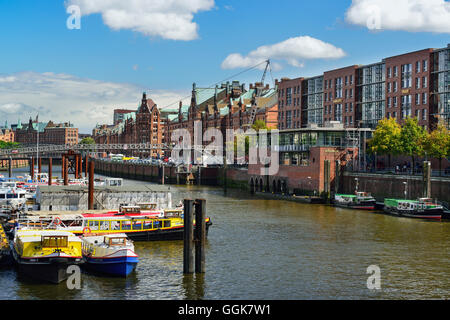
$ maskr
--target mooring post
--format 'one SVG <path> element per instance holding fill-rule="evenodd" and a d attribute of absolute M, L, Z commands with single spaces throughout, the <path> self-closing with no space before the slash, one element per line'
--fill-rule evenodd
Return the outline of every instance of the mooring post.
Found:
<path fill-rule="evenodd" d="M 48 161 L 48 185 L 51 186 L 52 184 L 52 158 L 49 158 Z"/>
<path fill-rule="evenodd" d="M 201 179 L 201 165 L 198 165 L 198 185 L 201 185 L 202 184 Z"/>
<path fill-rule="evenodd" d="M 340 160 L 336 160 L 335 163 L 335 194 L 338 194 L 340 189 L 340 183 L 341 169 L 341 165 Z"/>
<path fill-rule="evenodd" d="M 423 196 L 426 198 L 431 198 L 431 162 L 428 161 L 424 161 L 423 166 Z"/>
<path fill-rule="evenodd" d="M 30 175 L 32 180 L 34 180 L 34 166 L 35 164 L 34 157 L 31 157 L 30 166 Z"/>
<path fill-rule="evenodd" d="M 12 159 L 13 158 L 9 157 L 8 162 L 8 168 L 9 174 L 9 178 L 12 178 L 12 174 L 13 170 L 12 171 L 13 167 L 12 169 L 13 164 Z"/>
<path fill-rule="evenodd" d="M 39 158 L 38 161 L 38 172 L 39 174 L 42 173 L 42 158 Z"/>
<path fill-rule="evenodd" d="M 75 175 L 74 173 L 75 179 L 78 179 L 79 177 L 79 170 L 80 172 L 79 165 L 79 159 L 78 155 L 75 155 L 74 161 L 75 163 Z"/>
<path fill-rule="evenodd" d="M 193 251 L 194 247 L 193 216 L 193 211 L 194 201 L 189 199 L 184 199 L 184 240 L 183 263 L 183 274 L 190 274 L 194 273 L 194 253 Z"/>
<path fill-rule="evenodd" d="M 93 161 L 90 161 L 89 164 L 89 176 L 88 195 L 88 210 L 94 210 L 94 165 L 95 165 Z"/>
<path fill-rule="evenodd" d="M 331 190 L 330 185 L 330 160 L 325 160 L 324 163 L 324 190 L 325 200 L 327 204 L 329 203 L 330 199 L 330 194 Z"/>
<path fill-rule="evenodd" d="M 205 222 L 206 214 L 206 200 L 202 199 L 197 199 L 195 202 L 195 273 L 205 273 L 205 254 L 206 232 L 206 220 Z"/>
<path fill-rule="evenodd" d="M 64 181 L 64 171 L 65 161 L 65 157 L 66 156 L 62 155 L 61 166 L 61 177 Z"/>
<path fill-rule="evenodd" d="M 88 175 L 88 168 L 89 158 L 89 154 L 86 154 L 85 159 L 85 176 L 87 179 Z"/>
<path fill-rule="evenodd" d="M 68 184 L 68 158 L 67 160 L 65 156 L 63 162 L 63 169 L 64 185 L 67 186 Z"/>

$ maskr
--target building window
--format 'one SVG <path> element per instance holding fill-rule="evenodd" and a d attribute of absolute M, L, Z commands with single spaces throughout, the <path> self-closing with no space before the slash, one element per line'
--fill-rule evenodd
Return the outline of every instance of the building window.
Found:
<path fill-rule="evenodd" d="M 398 91 L 398 86 L 397 81 L 394 81 L 393 84 L 393 91 L 396 92 Z"/>
<path fill-rule="evenodd" d="M 416 80 L 415 87 L 416 89 L 420 89 L 420 77 L 417 77 Z"/>
<path fill-rule="evenodd" d="M 428 61 L 427 60 L 423 60 L 423 72 L 427 72 L 428 70 Z"/>
<path fill-rule="evenodd" d="M 420 105 L 420 99 L 421 101 L 420 94 L 421 93 L 417 93 L 415 96 L 415 103 L 416 105 Z"/>
<path fill-rule="evenodd" d="M 427 93 L 423 93 L 422 98 L 422 104 L 426 105 L 427 103 Z"/>
<path fill-rule="evenodd" d="M 423 88 L 427 88 L 428 83 L 427 82 L 427 77 L 423 77 L 422 80 L 422 84 Z"/>
<path fill-rule="evenodd" d="M 421 71 L 421 65 L 420 61 L 417 61 L 416 64 L 416 73 L 420 73 Z"/>
<path fill-rule="evenodd" d="M 399 67 L 395 66 L 393 68 L 393 76 L 396 77 L 398 76 L 398 68 Z"/>
<path fill-rule="evenodd" d="M 422 120 L 426 120 L 427 116 L 427 109 L 423 109 L 422 112 Z"/>
<path fill-rule="evenodd" d="M 388 78 L 391 78 L 392 76 L 392 71 L 391 67 L 388 67 L 387 72 L 388 70 Z"/>
<path fill-rule="evenodd" d="M 412 74 L 411 76 L 412 70 L 412 64 L 404 64 L 406 65 L 402 65 L 402 88 L 409 88 L 411 87 L 412 79 Z"/>
<path fill-rule="evenodd" d="M 397 107 L 398 105 L 397 98 L 395 95 L 393 98 L 393 107 Z"/>

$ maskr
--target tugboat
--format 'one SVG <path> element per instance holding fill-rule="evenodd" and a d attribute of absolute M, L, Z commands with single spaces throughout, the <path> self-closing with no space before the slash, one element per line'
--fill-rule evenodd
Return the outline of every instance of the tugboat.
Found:
<path fill-rule="evenodd" d="M 127 277 L 136 267 L 139 260 L 138 256 L 134 251 L 134 245 L 132 241 L 128 239 L 125 234 L 116 234 L 114 235 L 86 235 L 81 238 L 83 242 L 82 248 L 85 261 L 84 265 L 86 268 L 96 272 L 114 276 Z"/>
<path fill-rule="evenodd" d="M 334 200 L 334 205 L 339 207 L 362 210 L 376 210 L 376 199 L 369 194 L 365 192 L 356 192 L 356 195 L 340 194 L 336 194 Z"/>
<path fill-rule="evenodd" d="M 422 198 L 417 200 L 385 199 L 384 204 L 384 211 L 389 214 L 405 217 L 424 219 L 441 220 L 444 210 L 443 206 L 439 205 L 431 199 L 427 198 Z"/>
<path fill-rule="evenodd" d="M 80 265 L 83 263 L 82 252 L 82 241 L 70 232 L 55 230 L 16 230 L 13 242 L 11 244 L 11 249 L 14 260 L 18 267 L 19 271 L 33 278 L 57 284 L 68 279 L 67 268 L 72 265 Z"/>

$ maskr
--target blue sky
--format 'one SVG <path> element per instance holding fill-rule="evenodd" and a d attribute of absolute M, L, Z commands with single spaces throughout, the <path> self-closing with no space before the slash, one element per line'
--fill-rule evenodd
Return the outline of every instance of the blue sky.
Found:
<path fill-rule="evenodd" d="M 292 0 L 271 1 L 255 0 L 193 0 L 194 9 L 180 9 L 174 4 L 168 13 L 192 14 L 191 24 L 196 24 L 197 32 L 186 36 L 194 39 L 170 39 L 161 29 L 149 36 L 145 31 L 152 32 L 164 23 L 144 24 L 145 32 L 133 31 L 114 19 L 108 24 L 101 15 L 111 8 L 105 7 L 106 0 L 94 0 L 99 3 L 97 8 L 90 8 L 93 13 L 81 16 L 81 30 L 69 30 L 66 26 L 67 15 L 64 1 L 50 0 L 0 0 L 0 67 L 0 117 L 13 121 L 20 116 L 24 120 L 28 119 L 28 113 L 40 112 L 47 121 L 54 116 L 56 121 L 71 120 L 62 118 L 67 116 L 86 133 L 98 122 L 111 122 L 114 107 L 136 107 L 142 90 L 146 90 L 161 107 L 189 94 L 193 82 L 206 87 L 241 71 L 246 67 L 223 68 L 224 60 L 231 54 L 263 59 L 259 54 L 249 54 L 262 46 L 271 46 L 293 38 L 304 36 L 327 44 L 345 53 L 333 58 L 308 59 L 296 56 L 295 63 L 288 62 L 278 48 L 269 49 L 279 55 L 273 61 L 280 66 L 273 73 L 274 78 L 320 75 L 325 70 L 356 64 L 374 63 L 389 56 L 430 47 L 442 47 L 450 43 L 450 28 L 445 20 L 450 20 L 448 2 L 441 0 L 400 0 L 405 6 L 413 2 L 432 8 L 444 5 L 443 22 L 437 22 L 433 25 L 423 25 L 417 30 L 406 22 L 398 26 L 397 21 L 385 21 L 382 30 L 374 32 L 356 19 L 347 17 L 350 8 L 361 11 L 356 16 L 364 15 L 363 2 L 322 0 L 314 1 Z M 254 70 L 236 78 L 246 83 L 258 81 L 262 74 L 262 70 Z M 72 92 L 70 84 L 89 83 L 89 88 L 99 88 L 98 94 L 78 87 Z M 68 0 L 69 4 L 78 4 L 85 13 L 85 0 Z M 195 4 L 204 1 L 202 9 L 195 8 Z M 92 111 L 97 105 L 102 107 L 98 113 Z M 30 90 L 32 84 L 43 90 Z M 135 1 L 144 5 L 152 0 Z M 121 24 L 121 30 L 113 30 L 117 24 Z M 382 10 L 384 0 L 374 0 L 379 2 Z M 77 100 L 77 94 L 84 97 Z M 391 8 L 395 11 L 403 8 Z"/>

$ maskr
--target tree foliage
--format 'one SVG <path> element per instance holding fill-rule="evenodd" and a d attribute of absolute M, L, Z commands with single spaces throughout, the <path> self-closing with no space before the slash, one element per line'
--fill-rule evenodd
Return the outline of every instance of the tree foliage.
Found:
<path fill-rule="evenodd" d="M 90 137 L 85 137 L 87 138 L 83 138 L 80 143 L 80 144 L 89 145 L 95 144 L 95 140 L 94 139 Z"/>
<path fill-rule="evenodd" d="M 17 148 L 21 145 L 19 143 L 15 142 L 8 142 L 0 141 L 0 149 L 10 149 Z"/>
<path fill-rule="evenodd" d="M 401 129 L 400 125 L 396 121 L 394 117 L 390 119 L 386 119 L 380 120 L 378 125 L 373 135 L 373 138 L 369 142 L 369 151 L 372 153 L 376 153 L 380 155 L 395 155 L 400 153 L 400 141 Z"/>

